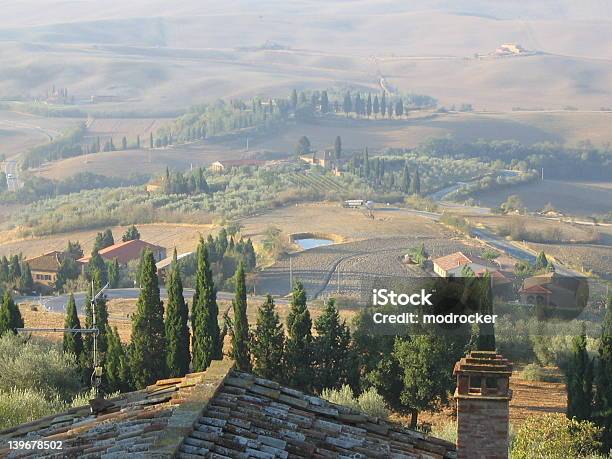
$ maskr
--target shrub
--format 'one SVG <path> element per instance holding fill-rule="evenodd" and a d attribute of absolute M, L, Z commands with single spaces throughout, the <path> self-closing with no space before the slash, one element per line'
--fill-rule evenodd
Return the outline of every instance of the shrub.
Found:
<path fill-rule="evenodd" d="M 444 424 L 432 426 L 430 434 L 435 437 L 448 441 L 456 445 L 457 439 L 457 423 L 455 419 Z"/>
<path fill-rule="evenodd" d="M 359 410 L 359 405 L 357 401 L 354 397 L 353 393 L 351 389 L 348 385 L 344 385 L 339 389 L 324 389 L 322 392 L 322 398 L 332 403 L 343 406 L 348 407 L 355 410 Z"/>
<path fill-rule="evenodd" d="M 527 418 L 518 431 L 511 447 L 511 455 L 513 459 L 530 459 L 534 458 L 563 459 L 570 457 L 575 458 L 586 458 L 596 453 L 601 444 L 597 439 L 600 431 L 593 423 L 586 421 L 569 420 L 562 414 L 547 414 Z"/>
<path fill-rule="evenodd" d="M 371 387 L 364 392 L 356 399 L 360 410 L 371 416 L 377 417 L 383 419 L 387 419 L 389 415 L 389 411 L 386 405 L 384 398 L 378 393 L 374 387 Z"/>
<path fill-rule="evenodd" d="M 64 354 L 58 345 L 42 342 L 26 341 L 21 337 L 10 334 L 5 334 L 0 339 L 0 391 L 8 393 L 17 385 L 20 390 L 29 390 L 44 394 L 50 394 L 50 401 L 56 394 L 66 401 L 71 400 L 81 389 L 80 373 L 74 356 L 70 354 Z"/>
<path fill-rule="evenodd" d="M 7 391 L 0 391 L 0 430 L 37 419 L 63 410 L 67 408 L 66 404 L 57 394 L 50 396 L 40 391 L 30 388 L 22 389 L 12 388 Z"/>
<path fill-rule="evenodd" d="M 339 389 L 324 389 L 322 393 L 322 398 L 335 404 L 340 405 L 356 410 L 361 411 L 371 416 L 383 419 L 387 419 L 389 415 L 389 411 L 383 398 L 373 387 L 364 392 L 357 398 L 355 398 L 351 389 L 348 385 L 344 385 Z"/>
<path fill-rule="evenodd" d="M 534 363 L 528 365 L 521 371 L 520 376 L 522 379 L 530 381 L 551 382 L 559 382 L 561 378 L 555 372 Z"/>

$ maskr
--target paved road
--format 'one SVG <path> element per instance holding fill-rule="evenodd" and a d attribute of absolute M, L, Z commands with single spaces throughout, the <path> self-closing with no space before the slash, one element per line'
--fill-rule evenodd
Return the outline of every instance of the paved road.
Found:
<path fill-rule="evenodd" d="M 37 297 L 33 296 L 16 298 L 20 302 L 28 301 L 35 302 L 40 302 L 46 311 L 64 313 L 69 295 L 66 294 L 57 296 L 47 296 Z M 104 293 L 108 299 L 138 299 L 140 289 L 137 288 L 123 288 L 119 289 L 109 289 Z M 79 314 L 83 314 L 86 294 L 82 291 L 74 294 L 77 309 Z M 230 301 L 234 298 L 234 294 L 227 292 L 218 292 L 217 297 L 219 300 Z M 248 301 L 257 304 L 263 303 L 265 298 L 261 296 L 249 296 Z M 183 293 L 186 300 L 192 300 L 194 292 L 194 289 L 184 289 Z M 285 298 L 275 298 L 275 304 L 289 304 L 289 300 Z M 163 299 L 167 297 L 167 292 L 165 288 L 160 288 L 160 294 Z M 125 319 L 125 317 L 113 317 L 111 314 L 111 318 L 120 319 Z"/>

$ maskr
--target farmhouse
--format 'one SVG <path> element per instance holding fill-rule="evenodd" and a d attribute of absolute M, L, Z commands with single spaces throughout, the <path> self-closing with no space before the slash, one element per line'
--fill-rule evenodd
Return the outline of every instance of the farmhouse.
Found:
<path fill-rule="evenodd" d="M 331 150 L 324 150 L 318 158 L 317 153 L 313 153 L 308 155 L 304 155 L 300 156 L 300 160 L 306 163 L 313 165 L 317 165 L 327 169 L 332 169 L 333 165 L 334 165 L 333 154 Z"/>
<path fill-rule="evenodd" d="M 537 311 L 541 314 L 549 315 L 566 314 L 573 315 L 573 312 L 580 312 L 585 305 L 588 294 L 588 284 L 586 279 L 560 275 L 554 272 L 529 277 L 525 279 L 519 292 L 520 298 L 523 303 L 544 307 Z"/>
<path fill-rule="evenodd" d="M 473 351 L 455 365 L 458 432 L 457 445 L 347 407 L 333 404 L 319 397 L 246 373 L 235 371 L 231 360 L 214 361 L 206 371 L 158 381 L 143 390 L 122 394 L 107 400 L 98 398 L 90 401 L 90 406 L 73 408 L 65 412 L 0 431 L 0 457 L 11 454 L 8 441 L 61 441 L 64 453 L 74 457 L 193 458 L 197 457 L 234 458 L 339 458 L 343 457 L 448 459 L 505 458 L 508 453 L 508 431 L 509 401 L 512 395 L 508 385 L 513 365 L 495 352 Z M 57 457 L 57 450 L 36 450 L 36 457 Z"/>
<path fill-rule="evenodd" d="M 250 159 L 240 159 L 238 160 L 225 160 L 217 161 L 213 162 L 210 166 L 210 170 L 214 172 L 219 173 L 225 172 L 233 168 L 237 167 L 254 166 L 258 166 L 265 165 L 266 161 L 262 160 Z"/>
<path fill-rule="evenodd" d="M 475 274 L 481 273 L 484 274 L 485 270 L 492 271 L 498 269 L 495 265 L 479 257 L 469 256 L 461 252 L 456 252 L 445 256 L 434 259 L 433 262 L 434 272 L 441 277 L 450 277 L 452 276 L 459 277 L 463 268 L 467 266 L 473 270 Z"/>
<path fill-rule="evenodd" d="M 138 239 L 119 243 L 118 243 L 103 249 L 98 252 L 103 259 L 110 261 L 117 259 L 120 264 L 127 265 L 130 261 L 139 259 L 142 251 L 146 249 L 150 250 L 153 254 L 156 261 L 157 262 L 166 258 L 166 249 L 161 247 Z M 88 263 L 91 257 L 87 256 L 76 261 L 84 264 Z"/>
<path fill-rule="evenodd" d="M 48 286 L 53 286 L 57 279 L 58 273 L 62 262 L 65 257 L 65 253 L 58 251 L 51 251 L 39 256 L 26 260 L 30 268 L 33 280 L 36 283 Z"/>

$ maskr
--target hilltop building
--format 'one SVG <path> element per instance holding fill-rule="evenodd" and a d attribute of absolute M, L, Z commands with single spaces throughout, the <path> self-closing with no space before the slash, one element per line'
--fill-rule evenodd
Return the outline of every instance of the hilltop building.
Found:
<path fill-rule="evenodd" d="M 240 159 L 236 160 L 225 160 L 217 161 L 213 162 L 210 166 L 210 170 L 216 173 L 222 173 L 237 167 L 254 166 L 261 166 L 266 164 L 266 160 L 248 159 Z"/>
<path fill-rule="evenodd" d="M 334 165 L 333 152 L 332 150 L 325 150 L 318 155 L 315 151 L 311 154 L 299 156 L 300 160 L 308 164 L 321 166 L 326 169 L 332 169 Z"/>

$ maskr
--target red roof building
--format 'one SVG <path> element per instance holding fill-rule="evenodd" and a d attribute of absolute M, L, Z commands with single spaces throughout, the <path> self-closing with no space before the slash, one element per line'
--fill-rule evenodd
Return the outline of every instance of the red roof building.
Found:
<path fill-rule="evenodd" d="M 146 249 L 150 250 L 153 254 L 156 262 L 157 262 L 166 258 L 166 249 L 162 247 L 140 240 L 130 240 L 132 241 L 121 242 L 105 248 L 98 252 L 103 259 L 110 261 L 114 260 L 116 258 L 120 264 L 127 265 L 130 261 L 139 259 L 142 251 Z M 79 259 L 78 261 L 84 264 L 88 263 L 91 257 L 89 256 Z"/>

